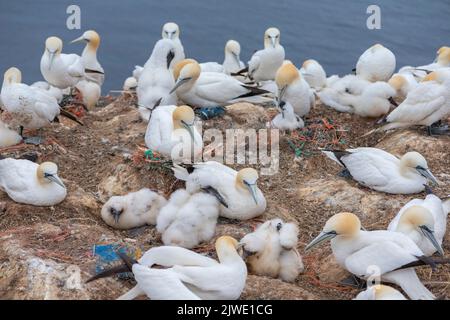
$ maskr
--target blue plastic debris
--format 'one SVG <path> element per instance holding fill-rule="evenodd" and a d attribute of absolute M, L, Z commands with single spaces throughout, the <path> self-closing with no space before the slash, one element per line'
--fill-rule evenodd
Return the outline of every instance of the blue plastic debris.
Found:
<path fill-rule="evenodd" d="M 93 245 L 93 254 L 96 258 L 96 265 L 95 270 L 96 274 L 100 273 L 106 269 L 121 263 L 121 258 L 115 252 L 120 252 L 128 255 L 136 259 L 138 259 L 140 255 L 140 250 L 136 250 L 129 248 L 123 246 L 118 244 L 102 244 L 98 245 Z M 125 272 L 117 275 L 121 279 L 129 279 L 133 277 L 132 272 Z"/>
<path fill-rule="evenodd" d="M 203 107 L 199 109 L 197 109 L 197 111 L 199 115 L 203 120 L 207 120 L 212 119 L 212 118 L 221 116 L 225 114 L 225 108 L 221 106 L 218 106 L 214 107 Z"/>

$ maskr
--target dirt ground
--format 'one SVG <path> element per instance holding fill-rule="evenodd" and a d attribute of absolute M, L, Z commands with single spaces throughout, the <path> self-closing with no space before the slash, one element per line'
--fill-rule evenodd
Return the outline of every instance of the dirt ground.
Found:
<path fill-rule="evenodd" d="M 84 127 L 64 120 L 39 132 L 46 140 L 41 146 L 21 145 L 0 151 L 3 156 L 20 157 L 26 155 L 37 155 L 38 162 L 52 161 L 58 164 L 60 175 L 68 187 L 68 197 L 63 203 L 49 208 L 28 206 L 14 203 L 4 193 L 0 193 L 0 299 L 38 298 L 87 299 L 114 299 L 131 287 L 132 282 L 114 279 L 102 280 L 83 286 L 83 290 L 63 289 L 59 283 L 43 297 L 35 283 L 38 279 L 30 279 L 30 256 L 52 270 L 58 270 L 64 266 L 73 265 L 80 268 L 82 281 L 94 274 L 95 260 L 92 254 L 93 245 L 101 243 L 119 243 L 143 250 L 162 244 L 154 227 L 149 226 L 127 231 L 117 231 L 107 226 L 100 218 L 101 204 L 112 195 L 122 194 L 145 187 L 157 190 L 166 196 L 184 184 L 175 179 L 163 162 L 148 162 L 143 160 L 145 125 L 140 119 L 132 98 L 121 97 L 109 105 L 97 108 L 83 117 Z M 388 195 L 369 190 L 338 176 L 340 168 L 320 153 L 319 148 L 340 149 L 363 146 L 377 146 L 398 155 L 414 150 L 421 152 L 427 158 L 430 169 L 442 183 L 434 192 L 443 198 L 450 194 L 450 136 L 428 137 L 422 129 L 416 129 L 362 136 L 374 127 L 376 120 L 336 112 L 318 103 L 305 120 L 306 128 L 295 132 L 280 134 L 280 151 L 279 172 L 271 176 L 260 176 L 259 186 L 265 194 L 268 204 L 266 213 L 254 220 L 238 222 L 220 218 L 216 236 L 227 234 L 240 238 L 264 220 L 277 217 L 298 223 L 300 231 L 298 250 L 303 256 L 306 271 L 292 284 L 259 276 L 249 276 L 242 299 L 351 299 L 357 294 L 358 290 L 338 284 L 347 274 L 334 263 L 328 243 L 308 252 L 304 252 L 305 245 L 319 233 L 327 219 L 334 214 L 343 211 L 351 211 L 360 217 L 363 225 L 367 230 L 385 229 L 400 207 L 414 197 L 424 198 L 424 194 L 412 196 Z M 273 109 L 246 104 L 235 108 L 231 107 L 224 117 L 205 121 L 203 128 L 262 128 L 277 112 Z M 427 287 L 439 298 L 450 299 L 450 266 L 441 266 L 433 273 L 427 268 L 420 268 L 419 276 Z M 194 250 L 214 257 L 214 250 L 212 244 L 205 244 Z M 448 232 L 443 244 L 444 252 L 450 252 L 450 237 Z M 243 165 L 230 165 L 238 169 Z M 36 290 L 31 295 L 30 286 Z"/>

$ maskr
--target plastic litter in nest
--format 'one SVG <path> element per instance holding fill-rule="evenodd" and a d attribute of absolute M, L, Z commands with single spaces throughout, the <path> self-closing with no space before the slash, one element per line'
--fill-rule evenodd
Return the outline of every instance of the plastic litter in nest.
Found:
<path fill-rule="evenodd" d="M 204 107 L 196 109 L 195 112 L 200 116 L 202 120 L 208 120 L 216 117 L 223 116 L 225 113 L 225 108 L 221 106 L 218 106 L 214 107 Z"/>
<path fill-rule="evenodd" d="M 141 146 L 138 146 L 137 150 L 133 153 L 132 158 L 133 164 L 140 167 L 147 164 L 151 169 L 160 169 L 171 170 L 172 161 L 164 159 L 162 155 L 155 151 Z"/>
<path fill-rule="evenodd" d="M 93 246 L 93 254 L 96 259 L 96 265 L 95 270 L 96 274 L 98 274 L 105 270 L 122 262 L 121 258 L 117 254 L 116 252 L 120 252 L 129 256 L 136 260 L 138 260 L 142 255 L 141 249 L 136 249 L 124 247 L 118 244 L 99 244 Z M 118 273 L 118 276 L 121 279 L 129 279 L 133 277 L 133 274 L 130 272 Z"/>

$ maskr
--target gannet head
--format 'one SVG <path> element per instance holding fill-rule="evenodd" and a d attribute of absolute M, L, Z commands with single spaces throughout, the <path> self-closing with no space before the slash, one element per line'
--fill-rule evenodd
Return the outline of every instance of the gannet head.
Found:
<path fill-rule="evenodd" d="M 300 79 L 300 74 L 298 70 L 294 64 L 290 62 L 286 62 L 282 64 L 282 66 L 277 70 L 276 74 L 275 79 L 278 89 L 278 100 L 282 100 L 283 96 L 284 93 L 287 87 L 296 81 Z"/>
<path fill-rule="evenodd" d="M 450 66 L 450 47 L 444 46 L 437 51 L 437 62 L 441 65 L 446 66 Z"/>
<path fill-rule="evenodd" d="M 404 87 L 407 82 L 406 78 L 401 74 L 395 74 L 389 79 L 388 84 L 398 92 L 399 91 Z"/>
<path fill-rule="evenodd" d="M 64 184 L 60 178 L 58 176 L 58 168 L 56 164 L 52 162 L 45 162 L 41 164 L 40 164 L 37 169 L 37 175 L 38 181 L 42 184 L 55 183 L 65 189 L 66 188 Z"/>
<path fill-rule="evenodd" d="M 406 170 L 412 171 L 419 174 L 429 180 L 434 184 L 438 185 L 439 184 L 437 180 L 430 171 L 426 160 L 420 153 L 416 152 L 408 152 L 401 158 L 400 163 L 400 170 L 404 172 Z"/>
<path fill-rule="evenodd" d="M 231 54 L 235 60 L 238 66 L 239 64 L 240 66 L 240 54 L 241 48 L 239 42 L 238 42 L 234 40 L 228 40 L 225 47 L 225 54 Z"/>
<path fill-rule="evenodd" d="M 441 68 L 428 74 L 422 79 L 422 82 L 433 81 L 434 81 L 441 84 L 450 79 L 450 72 L 448 68 Z"/>
<path fill-rule="evenodd" d="M 162 38 L 171 39 L 171 40 L 179 38 L 180 32 L 179 26 L 175 23 L 171 22 L 165 23 L 162 29 Z"/>
<path fill-rule="evenodd" d="M 10 67 L 4 74 L 4 82 L 2 83 L 6 84 L 21 83 L 21 81 L 22 77 L 21 72 L 18 68 L 14 67 Z"/>
<path fill-rule="evenodd" d="M 374 285 L 367 289 L 371 291 L 373 301 L 374 300 L 384 300 L 385 297 L 388 297 L 396 294 L 400 294 L 397 290 L 389 286 L 378 284 L 380 285 Z"/>
<path fill-rule="evenodd" d="M 257 203 L 258 205 L 257 196 L 256 198 L 257 192 L 257 186 L 258 174 L 256 170 L 252 168 L 245 168 L 240 170 L 237 174 L 236 179 L 236 183 L 237 187 L 241 189 L 246 190 L 250 193 L 256 205 Z"/>
<path fill-rule="evenodd" d="M 373 52 L 378 50 L 386 48 L 384 46 L 378 43 L 376 44 L 375 44 L 371 47 L 370 48 L 371 51 Z"/>
<path fill-rule="evenodd" d="M 185 66 L 190 63 L 197 62 L 193 59 L 184 59 L 180 61 L 174 66 L 173 71 L 174 80 L 177 81 L 179 77 L 180 73 L 184 66 Z"/>
<path fill-rule="evenodd" d="M 227 236 L 221 236 L 216 240 L 215 245 L 218 258 L 220 262 L 224 262 L 232 260 L 235 260 L 238 256 L 240 260 L 241 258 L 239 255 L 237 250 L 240 248 L 239 242 L 235 239 L 233 237 Z"/>
<path fill-rule="evenodd" d="M 59 55 L 62 52 L 63 44 L 62 40 L 57 37 L 53 36 L 48 38 L 47 37 L 45 44 L 45 49 L 46 51 L 49 55 L 50 62 L 49 63 L 49 69 L 50 71 L 55 57 Z"/>
<path fill-rule="evenodd" d="M 178 88 L 186 83 L 193 81 L 194 83 L 199 77 L 201 72 L 201 68 L 197 61 L 193 60 L 194 59 L 188 59 L 193 61 L 188 62 L 184 62 L 184 66 L 180 69 L 178 77 L 174 87 L 173 88 L 170 92 L 170 94 L 177 90 Z M 174 70 L 174 74 L 175 76 L 175 72 Z"/>
<path fill-rule="evenodd" d="M 435 223 L 434 218 L 432 214 L 429 210 L 424 207 L 416 205 L 410 207 L 405 210 L 400 218 L 396 231 L 404 233 L 408 233 L 412 231 L 417 231 L 428 239 L 436 249 L 438 253 L 442 256 L 444 255 L 443 250 L 441 246 L 436 239 L 434 235 L 434 229 Z"/>
<path fill-rule="evenodd" d="M 123 90 L 126 91 L 132 91 L 136 90 L 138 84 L 136 78 L 134 77 L 128 77 L 124 82 L 123 86 Z"/>
<path fill-rule="evenodd" d="M 312 59 L 307 59 L 309 60 L 305 60 L 302 65 L 302 68 L 306 69 L 311 66 L 313 65 L 317 65 L 319 64 L 316 60 Z"/>
<path fill-rule="evenodd" d="M 335 215 L 330 218 L 326 223 L 321 233 L 313 240 L 307 245 L 305 250 L 308 250 L 327 240 L 331 240 L 333 238 L 338 236 L 343 237 L 354 237 L 359 233 L 361 228 L 361 224 L 359 218 L 355 215 L 351 213 L 346 212 L 342 212 Z"/>
<path fill-rule="evenodd" d="M 280 33 L 279 29 L 275 28 L 276 27 L 271 27 L 266 30 L 264 36 L 264 47 L 267 48 L 271 47 L 275 48 L 280 42 Z"/>
<path fill-rule="evenodd" d="M 122 214 L 125 212 L 126 208 L 126 201 L 124 201 L 122 197 L 111 197 L 102 209 L 101 213 L 104 220 L 109 220 L 112 224 L 111 217 L 113 220 L 115 225 L 118 225 L 120 219 Z"/>
<path fill-rule="evenodd" d="M 89 30 L 85 32 L 84 31 L 83 35 L 76 39 L 70 42 L 73 43 L 84 41 L 87 42 L 88 46 L 88 48 L 90 48 L 96 51 L 100 44 L 100 37 L 98 33 L 96 31 L 92 30 Z"/>
<path fill-rule="evenodd" d="M 194 139 L 194 128 L 195 114 L 192 108 L 188 106 L 184 105 L 180 106 L 175 109 L 172 115 L 174 126 L 175 129 L 179 129 L 181 128 L 186 129 L 189 133 L 193 141 Z"/>

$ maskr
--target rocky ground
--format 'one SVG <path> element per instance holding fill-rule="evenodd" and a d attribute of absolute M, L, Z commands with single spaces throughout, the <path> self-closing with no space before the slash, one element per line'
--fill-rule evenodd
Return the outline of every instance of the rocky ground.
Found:
<path fill-rule="evenodd" d="M 104 224 L 100 217 L 101 205 L 112 195 L 119 195 L 145 187 L 158 190 L 166 196 L 184 184 L 174 179 L 169 169 L 160 161 L 149 162 L 143 160 L 145 124 L 141 120 L 131 98 L 121 97 L 104 108 L 97 108 L 83 118 L 84 127 L 64 121 L 40 132 L 47 140 L 40 146 L 21 145 L 0 151 L 3 155 L 17 157 L 27 154 L 37 154 L 39 162 L 52 161 L 59 165 L 60 175 L 68 187 L 68 198 L 56 207 L 40 208 L 13 203 L 4 193 L 0 193 L 0 299 L 114 299 L 133 286 L 131 281 L 108 279 L 87 284 L 83 282 L 94 274 L 95 258 L 92 253 L 93 244 L 116 243 L 143 250 L 162 244 L 153 226 L 118 232 Z M 374 126 L 375 121 L 332 111 L 319 103 L 306 119 L 307 128 L 300 131 L 280 135 L 280 172 L 272 176 L 262 176 L 259 182 L 268 202 L 267 213 L 254 220 L 240 222 L 220 219 L 216 236 L 227 234 L 240 238 L 262 221 L 275 217 L 297 222 L 300 229 L 299 252 L 303 254 L 305 272 L 292 284 L 269 278 L 249 275 L 242 299 L 350 299 L 359 291 L 338 284 L 347 274 L 334 261 L 328 244 L 323 246 L 304 254 L 304 247 L 321 229 L 328 218 L 339 211 L 349 211 L 359 215 L 366 230 L 384 229 L 400 207 L 414 196 L 388 195 L 369 190 L 338 176 L 340 168 L 320 153 L 319 148 L 343 148 L 363 146 L 379 147 L 397 155 L 414 150 L 425 155 L 432 172 L 443 184 L 433 191 L 442 198 L 450 194 L 450 137 L 429 137 L 420 129 L 393 132 L 360 137 Z M 229 107 L 224 117 L 206 121 L 203 128 L 264 128 L 267 121 L 276 114 L 276 110 L 248 104 L 238 104 Z M 420 278 L 437 297 L 450 298 L 450 266 L 440 267 L 435 271 L 424 268 L 419 270 Z M 206 244 L 194 250 L 214 257 L 212 244 Z M 450 252 L 450 232 L 442 245 L 446 252 Z"/>

